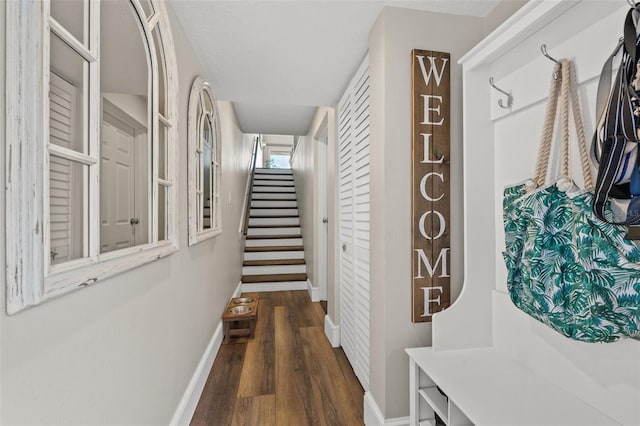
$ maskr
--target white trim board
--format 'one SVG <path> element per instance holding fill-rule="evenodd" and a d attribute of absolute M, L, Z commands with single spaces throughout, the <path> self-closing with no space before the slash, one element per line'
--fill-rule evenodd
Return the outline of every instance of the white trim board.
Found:
<path fill-rule="evenodd" d="M 222 324 L 222 320 L 220 320 L 209 343 L 206 348 L 182 397 L 170 422 L 170 426 L 188 426 L 190 423 L 203 391 L 205 384 L 218 352 L 224 338 Z M 241 293 L 241 283 L 239 283 L 231 297 L 238 297 Z"/>
<path fill-rule="evenodd" d="M 307 290 L 309 294 L 309 296 L 312 302 L 318 302 L 320 301 L 320 297 L 319 288 L 313 286 L 310 280 L 307 280 Z"/>
<path fill-rule="evenodd" d="M 327 338 L 333 348 L 337 348 L 340 347 L 340 329 L 339 325 L 335 325 L 329 315 L 327 313 L 324 320 L 324 331 Z"/>
<path fill-rule="evenodd" d="M 306 290 L 308 289 L 307 285 L 307 281 L 289 281 L 285 282 L 274 282 L 252 283 L 242 283 L 242 292 L 260 292 L 283 291 Z"/>
<path fill-rule="evenodd" d="M 364 395 L 364 424 L 367 426 L 409 426 L 410 422 L 409 416 L 389 419 L 385 419 L 381 411 L 371 393 L 367 391 Z"/>

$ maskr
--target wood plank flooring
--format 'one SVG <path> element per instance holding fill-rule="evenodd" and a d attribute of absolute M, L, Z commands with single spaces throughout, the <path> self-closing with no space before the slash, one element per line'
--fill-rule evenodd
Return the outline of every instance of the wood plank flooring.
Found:
<path fill-rule="evenodd" d="M 324 311 L 320 304 L 311 302 L 306 291 L 286 291 L 282 292 L 248 293 L 242 295 L 258 295 L 260 298 L 255 338 L 251 339 L 239 337 L 221 346 L 192 420 L 191 426 L 289 426 L 320 425 L 352 426 L 363 425 L 363 391 L 341 348 L 332 349 L 324 334 Z"/>

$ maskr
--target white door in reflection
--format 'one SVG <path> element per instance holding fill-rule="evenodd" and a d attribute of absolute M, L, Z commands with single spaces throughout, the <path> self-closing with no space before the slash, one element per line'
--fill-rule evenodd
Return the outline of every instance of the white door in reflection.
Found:
<path fill-rule="evenodd" d="M 145 184 L 146 170 L 146 129 L 136 122 L 105 102 L 102 125 L 101 138 L 101 231 L 101 253 L 129 247 L 147 242 L 147 227 L 146 209 L 137 202 L 137 197 L 144 198 L 148 190 Z"/>

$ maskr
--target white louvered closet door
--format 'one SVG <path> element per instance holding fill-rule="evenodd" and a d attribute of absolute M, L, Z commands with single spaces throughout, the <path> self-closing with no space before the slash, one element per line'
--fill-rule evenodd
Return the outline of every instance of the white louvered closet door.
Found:
<path fill-rule="evenodd" d="M 341 314 L 340 341 L 344 351 L 355 370 L 357 358 L 355 352 L 355 309 L 354 254 L 353 187 L 353 162 L 352 151 L 353 141 L 351 92 L 349 88 L 341 100 L 338 107 L 339 123 L 339 144 L 338 155 L 339 177 L 339 229 L 341 249 L 340 262 L 340 286 Z"/>
<path fill-rule="evenodd" d="M 365 58 L 338 105 L 338 125 L 339 207 L 341 255 L 340 260 L 341 306 L 341 344 L 357 376 L 366 391 L 369 387 L 369 217 L 369 89 L 368 58 Z"/>

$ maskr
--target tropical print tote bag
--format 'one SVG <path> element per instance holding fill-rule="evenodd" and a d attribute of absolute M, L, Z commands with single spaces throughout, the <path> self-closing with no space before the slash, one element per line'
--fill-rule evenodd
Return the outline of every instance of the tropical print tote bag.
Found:
<path fill-rule="evenodd" d="M 627 228 L 598 220 L 592 209 L 593 186 L 575 80 L 575 73 L 571 61 L 563 60 L 557 68 L 562 78 L 558 80 L 553 79 L 534 179 L 504 189 L 503 212 L 506 249 L 503 254 L 508 271 L 507 281 L 510 298 L 518 308 L 567 337 L 586 342 L 612 342 L 622 337 L 640 336 L 640 249 L 624 238 Z M 569 102 L 572 108 L 586 190 L 579 188 L 569 176 Z M 549 184 L 545 184 L 556 114 L 558 108 L 560 113 L 562 178 Z"/>

